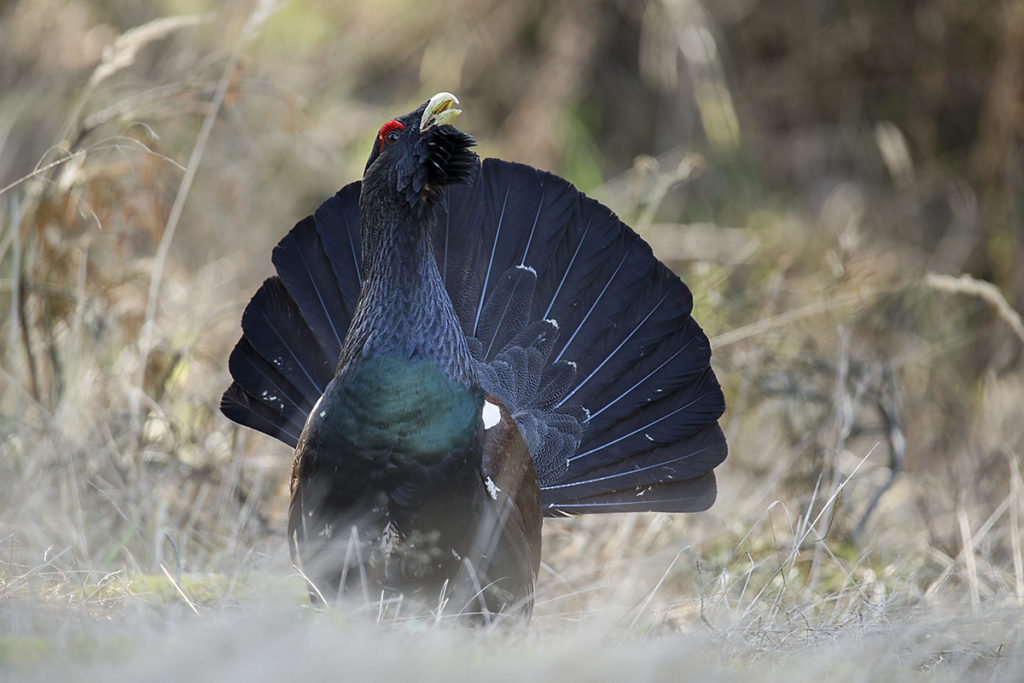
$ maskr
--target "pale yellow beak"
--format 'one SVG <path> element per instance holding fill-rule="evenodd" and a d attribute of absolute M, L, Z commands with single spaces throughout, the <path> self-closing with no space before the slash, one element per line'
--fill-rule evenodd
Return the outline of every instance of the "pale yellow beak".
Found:
<path fill-rule="evenodd" d="M 420 132 L 424 132 L 434 125 L 449 125 L 463 111 L 461 110 L 452 106 L 460 103 L 455 95 L 447 92 L 440 92 L 431 97 L 421 117 Z"/>

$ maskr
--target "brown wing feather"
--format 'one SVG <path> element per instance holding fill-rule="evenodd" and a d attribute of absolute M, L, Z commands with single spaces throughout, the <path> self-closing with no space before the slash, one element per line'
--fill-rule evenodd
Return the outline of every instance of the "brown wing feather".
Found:
<path fill-rule="evenodd" d="M 542 516 L 540 502 L 540 493 L 535 469 L 527 447 L 514 421 L 505 406 L 495 396 L 489 395 L 486 400 L 500 409 L 500 419 L 496 424 L 484 430 L 482 461 L 482 471 L 485 478 L 489 478 L 496 488 L 492 496 L 503 506 L 508 506 L 506 526 L 509 532 L 520 534 L 525 544 L 526 560 L 534 578 L 539 569 L 541 550 L 541 532 Z"/>

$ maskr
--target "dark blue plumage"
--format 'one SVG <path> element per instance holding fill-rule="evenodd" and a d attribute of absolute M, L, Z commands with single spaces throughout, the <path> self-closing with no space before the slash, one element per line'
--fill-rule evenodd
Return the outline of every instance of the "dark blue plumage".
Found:
<path fill-rule="evenodd" d="M 669 494 L 646 505 L 637 503 L 637 492 L 663 481 L 700 476 L 724 460 L 727 446 L 716 421 L 724 409 L 724 399 L 710 366 L 710 344 L 690 315 L 693 297 L 680 279 L 654 258 L 649 246 L 607 209 L 556 176 L 526 166 L 488 159 L 473 186 L 450 188 L 445 209 L 434 237 L 439 261 L 455 264 L 454 273 L 446 273 L 446 284 L 467 335 L 491 337 L 494 322 L 481 314 L 491 309 L 504 312 L 489 301 L 493 294 L 497 304 L 513 296 L 499 288 L 502 276 L 534 271 L 529 320 L 548 319 L 557 323 L 557 340 L 542 372 L 545 377 L 564 371 L 564 362 L 573 363 L 575 372 L 558 401 L 538 415 L 536 409 L 518 421 L 533 454 L 546 515 L 584 510 L 568 507 L 582 492 L 603 484 L 605 499 L 584 509 L 588 512 L 613 511 L 639 509 L 689 511 L 707 508 L 714 499 L 714 478 L 702 480 L 709 493 L 698 501 L 688 492 L 674 500 Z M 616 463 L 623 471 L 637 468 L 642 455 L 645 469 L 627 485 L 592 472 Z M 584 409 L 578 446 L 564 436 L 576 426 L 572 424 L 551 437 L 551 425 L 567 422 L 567 411 Z M 535 374 L 522 374 L 505 382 L 514 389 L 538 380 Z M 506 340 L 522 319 L 506 315 L 500 330 Z M 487 342 L 478 360 L 491 362 L 501 345 Z M 513 415 L 537 406 L 527 400 L 512 404 Z M 559 448 L 544 448 L 553 439 L 563 442 Z M 564 484 L 590 482 L 589 489 Z"/>
<path fill-rule="evenodd" d="M 676 479 L 703 475 L 723 460 L 727 450 L 716 421 L 725 408 L 721 392 L 710 366 L 710 347 L 706 336 L 690 316 L 692 297 L 685 285 L 651 254 L 649 247 L 607 209 L 557 177 L 525 166 L 488 158 L 472 186 L 452 186 L 438 212 L 432 239 L 441 272 L 465 333 L 479 341 L 477 356 L 486 366 L 527 322 L 548 319 L 558 324 L 546 367 L 504 377 L 509 388 L 532 386 L 575 363 L 575 379 L 552 407 L 584 407 L 590 414 L 582 420 L 580 445 L 570 454 L 562 446 L 535 458 L 546 513 L 583 511 L 567 507 L 585 488 L 565 484 L 590 478 L 587 473 L 616 462 L 635 469 L 629 458 L 642 456 L 671 465 L 645 468 L 646 480 L 622 489 L 623 509 L 694 510 L 692 498 L 638 505 L 634 489 L 658 484 L 670 473 Z M 326 355 L 312 353 L 301 372 L 295 370 L 292 355 L 277 353 L 278 339 L 286 333 L 309 349 L 310 340 L 296 318 L 319 330 L 320 347 L 341 351 L 333 330 L 346 329 L 359 285 L 357 224 L 359 183 L 351 183 L 319 208 L 315 218 L 302 220 L 274 252 L 280 277 L 295 288 L 301 312 L 242 339 L 261 339 L 267 372 L 273 372 L 275 359 L 283 356 L 307 400 L 274 410 L 280 424 L 300 424 L 331 376 L 323 371 Z M 277 297 L 283 310 L 295 305 L 281 288 L 265 287 L 249 306 Z M 228 416 L 295 446 L 295 441 L 271 432 L 266 419 L 254 415 L 251 423 L 235 412 Z M 232 371 L 237 383 L 257 402 L 263 389 L 255 384 L 245 385 Z M 525 412 L 532 407 L 520 388 L 512 405 Z M 295 272 L 310 273 L 321 285 L 302 284 Z M 616 502 L 586 508 L 588 512 L 619 510 Z M 526 415 L 526 431 L 537 432 L 532 415 Z M 272 395 L 285 392 L 268 380 Z M 699 510 L 712 502 L 703 498 Z M 605 480 L 609 487 L 621 482 Z"/>
<path fill-rule="evenodd" d="M 714 467 L 726 457 L 726 442 L 717 422 L 724 409 L 724 398 L 711 366 L 709 340 L 691 316 L 692 296 L 682 281 L 654 257 L 649 246 L 607 208 L 583 195 L 562 178 L 526 166 L 490 159 L 479 164 L 467 150 L 472 140 L 449 125 L 435 125 L 417 138 L 405 128 L 430 113 L 431 103 L 383 127 L 366 170 L 374 185 L 349 184 L 296 226 L 273 251 L 278 275 L 266 281 L 243 314 L 243 335 L 228 361 L 234 381 L 221 402 L 227 417 L 295 446 L 316 417 L 309 414 L 334 377 L 344 378 L 367 357 L 424 357 L 442 373 L 427 382 L 445 376 L 468 391 L 456 405 L 494 400 L 516 425 L 506 437 L 524 444 L 535 471 L 540 505 L 546 515 L 641 510 L 694 511 L 709 508 L 715 497 Z M 375 369 L 344 391 L 332 389 L 323 401 L 357 401 L 363 386 L 398 386 Z M 402 506 L 421 505 L 430 492 L 399 471 Z M 392 140 L 415 140 L 410 152 L 385 165 L 379 158 Z M 428 412 L 410 433 L 436 434 L 446 417 Z M 354 466 L 335 488 L 348 490 L 364 473 Z M 405 254 L 415 252 L 431 267 L 409 270 Z M 423 228 L 375 229 L 373 224 L 397 220 Z M 403 424 L 401 400 L 384 421 Z M 388 450 L 386 423 L 373 448 Z M 344 434 L 362 433 L 358 423 L 344 423 Z M 421 377 L 420 373 L 400 366 L 398 377 Z M 484 446 L 484 466 L 500 456 Z M 468 432 L 454 440 L 473 450 Z M 337 448 L 325 441 L 316 453 Z M 440 311 L 422 318 L 420 309 Z"/>
<path fill-rule="evenodd" d="M 432 238 L 439 267 L 465 333 L 479 341 L 477 356 L 486 365 L 528 321 L 556 320 L 558 337 L 541 373 L 523 373 L 504 380 L 514 391 L 518 382 L 530 386 L 568 366 L 556 360 L 575 363 L 575 379 L 555 405 L 586 408 L 580 445 L 574 453 L 554 452 L 537 462 L 545 508 L 549 515 L 576 496 L 574 488 L 557 485 L 585 478 L 590 470 L 653 451 L 688 449 L 683 439 L 704 429 L 714 436 L 712 445 L 677 455 L 694 467 L 676 465 L 677 477 L 702 475 L 723 460 L 727 450 L 716 424 L 725 404 L 710 365 L 710 344 L 690 313 L 693 298 L 683 283 L 652 255 L 650 248 L 612 213 L 558 177 L 521 165 L 487 158 L 472 185 L 450 187 L 438 211 Z M 359 288 L 358 241 L 350 237 L 358 230 L 358 183 L 351 183 L 319 208 L 314 221 L 302 220 L 275 250 L 275 262 L 284 279 L 297 284 L 298 277 L 283 275 L 317 262 L 320 286 L 299 290 L 298 296 L 311 303 L 301 307 L 303 320 L 334 320 L 333 327 L 319 323 L 320 339 L 331 340 L 334 329 L 347 329 L 346 309 L 322 290 L 348 292 L 352 307 Z M 305 389 L 321 364 L 315 356 L 297 376 Z M 285 321 L 279 333 L 293 333 L 298 343 L 309 340 Z M 334 249 L 324 258 L 323 234 L 332 236 Z M 648 470 L 652 478 L 638 486 L 660 483 L 661 470 Z M 263 331 L 268 346 L 275 344 L 278 332 Z M 292 253 L 298 244 L 307 244 L 309 256 Z M 288 422 L 293 408 L 280 411 L 281 423 Z M 315 231 L 320 241 L 294 235 Z M 552 461 L 559 457 L 570 460 L 568 469 Z M 486 280 L 488 294 L 498 293 L 492 302 L 483 295 Z M 309 392 L 308 408 L 320 394 Z M 659 456 L 668 462 L 675 459 L 668 451 Z M 320 393 L 329 379 L 321 372 Z M 272 364 L 275 356 L 271 350 L 263 356 Z M 516 408 L 529 409 L 524 397 Z M 246 393 L 258 400 L 255 386 Z M 514 284 L 502 289 L 502 278 Z M 242 423 L 265 432 L 258 424 Z M 672 507 L 664 502 L 651 509 Z"/>

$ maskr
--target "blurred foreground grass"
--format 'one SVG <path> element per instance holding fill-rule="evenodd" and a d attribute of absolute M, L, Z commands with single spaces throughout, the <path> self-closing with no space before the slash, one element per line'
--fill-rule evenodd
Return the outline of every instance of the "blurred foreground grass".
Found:
<path fill-rule="evenodd" d="M 0 349 L 0 678 L 258 678 L 420 674 L 422 678 L 724 679 L 1017 679 L 1024 667 L 1021 455 L 1024 449 L 1022 342 L 1020 131 L 1005 123 L 1022 99 L 1004 74 L 1024 58 L 1012 2 L 995 9 L 947 2 L 894 18 L 883 2 L 826 14 L 770 3 L 614 2 L 580 12 L 572 2 L 451 2 L 442 13 L 401 3 L 90 3 L 77 0 L 22 0 L 0 8 Z M 373 603 L 321 615 L 303 607 L 302 584 L 288 563 L 284 537 L 289 449 L 229 424 L 216 410 L 243 303 L 270 270 L 270 248 L 296 220 L 359 173 L 378 124 L 441 89 L 457 92 L 482 152 L 559 171 L 621 213 L 690 284 L 730 405 L 724 423 L 731 445 L 714 509 L 698 516 L 636 515 L 548 521 L 536 616 L 528 632 L 455 629 L 398 618 L 380 626 Z M 974 39 L 954 57 L 923 62 L 955 30 Z M 992 98 L 957 89 L 965 72 L 991 86 Z"/>

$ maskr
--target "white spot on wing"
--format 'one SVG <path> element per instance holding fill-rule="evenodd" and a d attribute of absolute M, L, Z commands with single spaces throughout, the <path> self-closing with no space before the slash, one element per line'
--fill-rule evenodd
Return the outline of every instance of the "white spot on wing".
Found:
<path fill-rule="evenodd" d="M 305 423 L 307 426 L 317 412 L 322 400 L 323 396 L 322 394 L 317 400 L 314 405 L 312 409 L 308 415 L 306 419 Z M 319 412 L 319 417 L 321 418 L 325 417 L 326 410 Z M 282 407 L 283 410 L 283 404 Z"/>
<path fill-rule="evenodd" d="M 526 264 L 521 264 L 516 266 L 516 268 L 521 270 L 525 270 L 535 275 L 536 275 L 536 271 L 533 267 L 525 265 Z"/>
<path fill-rule="evenodd" d="M 488 476 L 485 480 L 485 486 L 490 496 L 493 500 L 497 500 L 497 493 L 502 490 L 494 483 L 492 479 Z"/>
<path fill-rule="evenodd" d="M 557 320 L 553 319 L 546 319 L 543 321 L 549 323 L 554 326 L 556 330 L 560 328 L 559 327 Z"/>
<path fill-rule="evenodd" d="M 500 422 L 501 417 L 500 408 L 495 404 L 485 400 L 482 411 L 482 417 L 483 425 L 485 430 L 492 428 Z"/>

